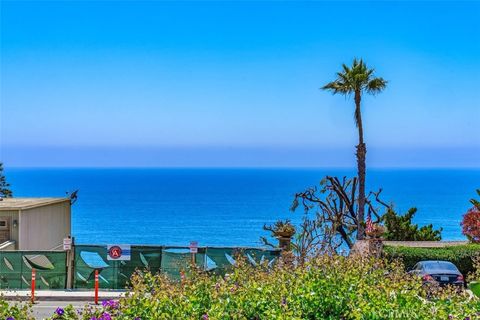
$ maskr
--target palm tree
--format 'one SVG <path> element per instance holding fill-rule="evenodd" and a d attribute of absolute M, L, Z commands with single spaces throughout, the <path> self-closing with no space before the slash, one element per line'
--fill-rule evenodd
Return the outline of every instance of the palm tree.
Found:
<path fill-rule="evenodd" d="M 343 70 L 337 73 L 337 78 L 331 82 L 322 87 L 322 89 L 331 91 L 334 94 L 341 94 L 347 96 L 354 95 L 355 108 L 354 117 L 356 125 L 358 129 L 358 142 L 356 155 L 357 159 L 357 164 L 359 183 L 358 210 L 357 221 L 357 239 L 364 239 L 364 223 L 365 201 L 366 201 L 365 192 L 366 160 L 366 147 L 363 136 L 363 127 L 361 115 L 361 99 L 363 93 L 375 94 L 380 92 L 386 87 L 387 81 L 380 77 L 375 77 L 374 73 L 374 69 L 369 69 L 362 59 L 358 60 L 354 59 L 351 68 L 343 63 Z"/>

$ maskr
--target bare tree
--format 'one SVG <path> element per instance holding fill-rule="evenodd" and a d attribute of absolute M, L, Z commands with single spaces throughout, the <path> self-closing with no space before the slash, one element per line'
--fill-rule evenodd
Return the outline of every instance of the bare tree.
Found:
<path fill-rule="evenodd" d="M 303 208 L 307 216 L 313 214 L 313 218 L 305 218 L 303 223 L 305 232 L 316 235 L 307 235 L 299 244 L 304 249 L 312 250 L 315 248 L 321 250 L 336 250 L 345 244 L 352 249 L 358 229 L 358 177 L 350 178 L 344 177 L 340 179 L 336 177 L 326 176 L 320 183 L 320 187 L 315 186 L 309 188 L 302 192 L 296 193 L 291 208 L 293 212 L 300 206 Z M 381 189 L 377 192 L 370 192 L 365 200 L 366 206 L 368 210 L 368 214 L 372 216 L 373 223 L 379 223 L 381 219 L 378 209 L 374 205 L 379 205 L 386 208 L 392 207 L 380 199 Z"/>

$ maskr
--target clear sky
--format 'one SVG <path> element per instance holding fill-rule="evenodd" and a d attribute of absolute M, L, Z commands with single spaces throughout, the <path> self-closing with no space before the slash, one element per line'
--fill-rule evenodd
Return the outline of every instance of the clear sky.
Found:
<path fill-rule="evenodd" d="M 231 1 L 199 2 L 55 1 L 49 2 L 1 1 L 1 89 L 0 108 L 1 159 L 9 166 L 353 166 L 356 137 L 351 100 L 318 89 L 332 79 L 343 62 L 350 63 L 353 57 L 361 57 L 389 82 L 385 92 L 375 97 L 365 97 L 363 110 L 369 165 L 400 167 L 480 167 L 480 2 L 412 2 L 276 2 Z"/>

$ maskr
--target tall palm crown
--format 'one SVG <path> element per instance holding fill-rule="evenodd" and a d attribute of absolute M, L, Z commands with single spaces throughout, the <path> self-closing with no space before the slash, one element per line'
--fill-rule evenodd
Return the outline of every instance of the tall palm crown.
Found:
<path fill-rule="evenodd" d="M 375 69 L 369 69 L 362 59 L 358 60 L 354 59 L 351 68 L 345 64 L 342 65 L 343 71 L 337 73 L 337 79 L 323 86 L 322 89 L 331 91 L 334 94 L 350 95 L 354 93 L 355 99 L 360 98 L 363 91 L 371 94 L 376 94 L 382 91 L 386 87 L 387 81 L 380 77 L 374 77 Z M 361 115 L 359 107 L 355 111 L 355 120 L 357 127 L 361 124 Z"/>
<path fill-rule="evenodd" d="M 357 221 L 357 239 L 363 239 L 364 235 L 364 225 L 365 195 L 366 155 L 366 146 L 363 137 L 363 127 L 361 115 L 361 98 L 363 93 L 375 94 L 380 92 L 386 87 L 387 81 L 380 77 L 375 77 L 375 73 L 374 69 L 369 69 L 362 59 L 354 59 L 351 67 L 344 64 L 342 66 L 342 71 L 337 73 L 337 78 L 331 82 L 322 87 L 322 89 L 330 91 L 334 94 L 340 94 L 348 96 L 354 94 L 355 108 L 354 116 L 356 125 L 358 129 L 358 136 L 359 142 L 357 146 L 357 165 L 359 181 L 358 210 Z"/>

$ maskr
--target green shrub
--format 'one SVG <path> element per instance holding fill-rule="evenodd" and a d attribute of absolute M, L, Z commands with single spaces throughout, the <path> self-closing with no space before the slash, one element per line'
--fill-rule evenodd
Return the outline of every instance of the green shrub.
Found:
<path fill-rule="evenodd" d="M 402 241 L 437 241 L 441 240 L 441 234 L 442 228 L 435 230 L 432 224 L 420 227 L 412 222 L 412 220 L 417 211 L 417 208 L 411 208 L 403 215 L 396 213 L 393 208 L 388 208 L 387 212 L 383 215 L 381 219 L 384 223 L 386 228 L 386 232 L 383 236 L 385 240 Z"/>
<path fill-rule="evenodd" d="M 223 277 L 194 270 L 189 271 L 179 282 L 170 281 L 166 276 L 139 270 L 131 279 L 132 290 L 118 302 L 106 302 L 100 307 L 87 306 L 79 313 L 71 307 L 57 310 L 50 319 L 59 320 L 111 320 L 130 320 L 137 319 L 146 320 L 169 319 L 197 320 L 332 320 L 429 319 L 479 319 L 480 311 L 480 299 L 471 296 L 464 292 L 455 292 L 447 288 L 427 293 L 420 278 L 405 273 L 403 266 L 397 261 L 391 262 L 379 259 L 366 259 L 321 255 L 301 264 L 291 263 L 289 259 L 284 259 L 272 267 L 266 265 L 254 266 L 238 257 L 230 273 Z"/>
<path fill-rule="evenodd" d="M 474 264 L 473 262 L 475 257 L 480 255 L 480 245 L 474 244 L 466 244 L 468 245 L 463 245 L 440 248 L 426 248 L 402 247 L 384 246 L 384 253 L 389 260 L 400 258 L 403 262 L 407 270 L 413 267 L 418 262 L 424 260 L 445 260 L 454 263 L 465 276 L 474 271 Z"/>
<path fill-rule="evenodd" d="M 30 305 L 23 303 L 16 303 L 10 304 L 6 301 L 0 295 L 0 319 L 5 320 L 3 319 L 12 320 L 10 319 L 19 320 L 35 320 L 31 313 Z"/>
<path fill-rule="evenodd" d="M 465 293 L 454 293 L 448 289 L 436 291 L 427 299 L 421 279 L 405 273 L 403 266 L 395 262 L 389 263 L 383 260 L 365 260 L 335 256 L 323 255 L 297 266 L 287 263 L 281 263 L 271 268 L 266 266 L 254 267 L 238 259 L 231 273 L 224 277 L 212 276 L 199 272 L 191 272 L 179 282 L 173 282 L 161 275 L 155 275 L 148 272 L 139 272 L 132 277 L 132 291 L 115 306 L 104 306 L 99 309 L 87 307 L 80 316 L 73 312 L 65 312 L 62 316 L 54 315 L 53 319 L 101 319 L 130 320 L 134 319 L 237 320 L 317 320 L 406 319 L 477 319 L 480 311 L 480 300 Z"/>

